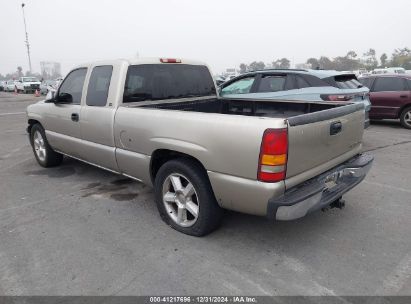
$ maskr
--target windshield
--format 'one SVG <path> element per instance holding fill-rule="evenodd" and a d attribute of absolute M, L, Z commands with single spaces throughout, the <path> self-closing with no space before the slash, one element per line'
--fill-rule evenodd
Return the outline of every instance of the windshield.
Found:
<path fill-rule="evenodd" d="M 135 65 L 129 67 L 125 86 L 123 102 L 130 102 L 178 98 L 191 97 L 207 96 L 216 94 L 214 82 L 208 69 L 206 66 L 196 65 L 172 64 L 147 64 L 145 65 Z"/>
<path fill-rule="evenodd" d="M 33 77 L 23 77 L 22 80 L 24 82 L 38 82 L 39 80 L 37 78 Z"/>
<path fill-rule="evenodd" d="M 53 85 L 57 82 L 53 80 L 46 80 L 42 82 L 44 83 L 42 84 L 47 85 Z"/>

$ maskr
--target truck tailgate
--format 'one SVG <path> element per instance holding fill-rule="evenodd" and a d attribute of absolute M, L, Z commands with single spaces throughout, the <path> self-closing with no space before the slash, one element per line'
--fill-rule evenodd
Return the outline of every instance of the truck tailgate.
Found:
<path fill-rule="evenodd" d="M 292 117 L 288 119 L 288 156 L 286 176 L 286 184 L 287 188 L 317 175 L 327 170 L 336 165 L 333 161 L 343 162 L 359 152 L 360 151 L 364 127 L 364 105 L 357 103 L 317 112 Z"/>

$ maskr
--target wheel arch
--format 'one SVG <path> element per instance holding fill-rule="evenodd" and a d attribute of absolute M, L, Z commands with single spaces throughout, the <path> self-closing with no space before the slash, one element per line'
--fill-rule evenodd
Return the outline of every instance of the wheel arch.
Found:
<path fill-rule="evenodd" d="M 404 105 L 398 110 L 397 117 L 398 118 L 400 118 L 402 113 L 404 110 L 405 109 L 411 107 L 411 103 L 408 103 Z"/>
<path fill-rule="evenodd" d="M 156 149 L 152 154 L 150 162 L 150 177 L 153 184 L 154 184 L 155 178 L 158 172 L 162 165 L 171 160 L 176 159 L 182 158 L 185 159 L 189 159 L 197 163 L 204 171 L 205 172 L 207 171 L 201 161 L 191 155 L 181 152 L 173 150 L 165 149 Z"/>
<path fill-rule="evenodd" d="M 39 121 L 35 119 L 32 118 L 28 119 L 28 124 L 27 131 L 29 135 L 31 132 L 32 127 L 36 124 L 40 124 L 43 127 L 40 121 Z"/>

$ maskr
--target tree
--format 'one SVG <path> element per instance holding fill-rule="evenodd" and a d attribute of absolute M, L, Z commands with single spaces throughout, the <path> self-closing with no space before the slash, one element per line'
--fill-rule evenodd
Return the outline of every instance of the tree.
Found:
<path fill-rule="evenodd" d="M 378 65 L 378 61 L 376 58 L 376 53 L 375 49 L 370 48 L 367 52 L 363 54 L 364 58 L 365 58 L 364 63 L 365 61 L 365 67 L 369 70 L 371 70 L 377 67 Z"/>
<path fill-rule="evenodd" d="M 264 62 L 261 61 L 257 62 L 256 61 L 252 62 L 249 66 L 249 70 L 253 71 L 256 70 L 262 70 L 266 67 L 265 66 Z"/>
<path fill-rule="evenodd" d="M 354 51 L 349 51 L 346 56 L 347 58 L 352 60 L 356 58 L 357 56 L 356 52 Z"/>
<path fill-rule="evenodd" d="M 388 57 L 386 53 L 384 53 L 380 56 L 381 66 L 384 67 L 386 66 Z"/>
<path fill-rule="evenodd" d="M 334 69 L 334 65 L 332 61 L 327 57 L 323 56 L 321 56 L 319 60 L 318 60 L 320 68 L 323 69 L 327 70 Z"/>
<path fill-rule="evenodd" d="M 411 69 L 411 50 L 406 47 L 401 49 L 396 49 L 392 55 L 392 59 L 391 60 L 390 65 L 396 67 L 402 67 L 406 69 Z"/>
<path fill-rule="evenodd" d="M 319 59 L 313 58 L 309 58 L 306 63 L 310 65 L 311 67 L 311 69 L 316 69 L 320 68 L 320 64 L 318 60 Z"/>
<path fill-rule="evenodd" d="M 22 77 L 23 75 L 22 69 L 23 70 L 21 66 L 19 66 L 18 65 L 17 70 L 18 77 Z"/>
<path fill-rule="evenodd" d="M 239 67 L 240 69 L 240 73 L 242 74 L 246 72 L 247 72 L 247 65 L 243 63 L 241 63 Z"/>
<path fill-rule="evenodd" d="M 286 69 L 290 68 L 290 60 L 287 59 L 287 58 L 284 58 L 280 59 L 275 60 L 277 61 L 272 62 L 272 66 L 273 68 L 282 69 Z"/>

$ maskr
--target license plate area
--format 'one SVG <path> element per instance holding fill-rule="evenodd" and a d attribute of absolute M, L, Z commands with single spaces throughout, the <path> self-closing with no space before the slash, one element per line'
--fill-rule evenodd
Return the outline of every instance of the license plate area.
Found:
<path fill-rule="evenodd" d="M 343 175 L 343 170 L 339 170 L 331 173 L 325 177 L 324 183 L 326 190 L 330 190 L 336 186 L 337 186 L 338 182 L 338 181 Z"/>

